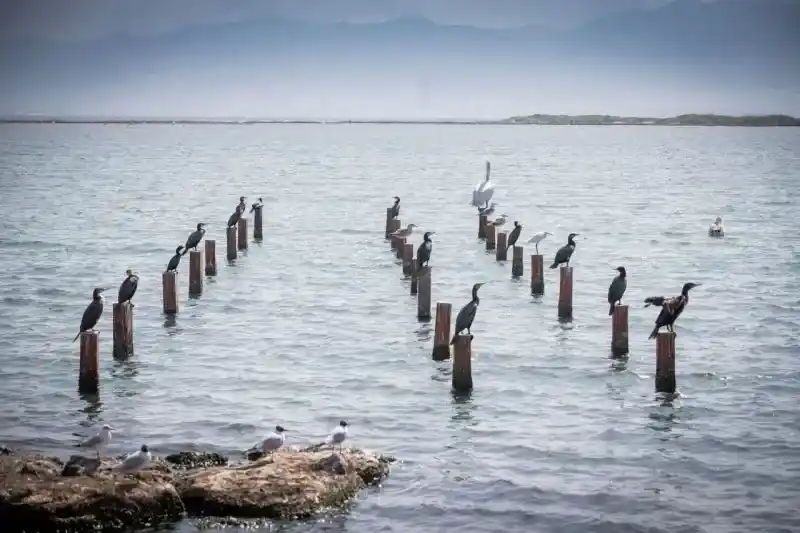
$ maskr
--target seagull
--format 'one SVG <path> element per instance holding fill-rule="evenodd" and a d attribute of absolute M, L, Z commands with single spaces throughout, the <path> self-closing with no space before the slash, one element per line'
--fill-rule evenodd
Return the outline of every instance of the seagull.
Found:
<path fill-rule="evenodd" d="M 538 249 L 538 244 L 548 236 L 553 234 L 552 233 L 545 231 L 534 234 L 527 242 L 535 244 L 536 252 L 537 256 L 539 252 Z"/>
<path fill-rule="evenodd" d="M 490 215 L 494 213 L 495 209 L 498 204 L 494 202 L 492 202 L 489 207 L 479 207 L 478 210 L 478 214 L 480 215 L 484 215 L 488 217 Z"/>
<path fill-rule="evenodd" d="M 501 215 L 501 216 L 494 220 L 491 224 L 496 227 L 498 227 L 503 226 L 506 222 L 508 215 L 504 214 Z"/>
<path fill-rule="evenodd" d="M 392 233 L 391 236 L 401 238 L 405 238 L 411 235 L 413 231 L 413 228 L 419 227 L 411 222 L 406 228 L 402 228 Z"/>
<path fill-rule="evenodd" d="M 490 180 L 490 174 L 491 164 L 487 159 L 486 164 L 486 175 L 484 181 L 476 185 L 473 191 L 473 196 L 471 205 L 478 207 L 483 205 L 488 206 L 491 199 L 494 193 L 494 187 Z"/>
<path fill-rule="evenodd" d="M 142 444 L 140 450 L 127 456 L 122 462 L 111 468 L 114 471 L 126 473 L 136 472 L 148 466 L 152 460 L 152 456 L 148 449 L 147 445 Z"/>
<path fill-rule="evenodd" d="M 715 220 L 709 227 L 708 231 L 710 236 L 722 236 L 724 233 L 724 229 L 722 224 L 723 218 L 718 216 Z"/>
<path fill-rule="evenodd" d="M 256 447 L 260 449 L 265 455 L 280 448 L 285 443 L 285 437 L 284 433 L 286 430 L 281 425 L 277 425 L 274 432 L 267 435 Z"/>
<path fill-rule="evenodd" d="M 264 206 L 263 201 L 261 197 L 259 197 L 257 201 L 252 204 L 249 212 L 252 213 L 257 210 L 259 210 Z"/>
<path fill-rule="evenodd" d="M 326 439 L 324 444 L 331 445 L 332 447 L 338 444 L 341 452 L 342 447 L 342 443 L 346 440 L 347 436 L 347 429 L 349 425 L 345 420 L 341 420 L 338 427 L 336 427 Z"/>
<path fill-rule="evenodd" d="M 77 447 L 93 449 L 96 451 L 98 460 L 100 457 L 100 450 L 108 445 L 109 441 L 111 440 L 113 427 L 107 424 L 102 426 L 102 427 L 97 434 L 78 444 Z"/>

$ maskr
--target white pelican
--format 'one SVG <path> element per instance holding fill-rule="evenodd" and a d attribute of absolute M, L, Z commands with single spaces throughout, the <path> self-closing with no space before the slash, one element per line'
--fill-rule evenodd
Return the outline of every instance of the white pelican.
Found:
<path fill-rule="evenodd" d="M 490 180 L 490 163 L 487 159 L 486 164 L 486 174 L 485 179 L 483 182 L 476 185 L 473 191 L 473 196 L 471 205 L 478 207 L 484 206 L 488 206 L 491 199 L 494 193 L 494 187 Z"/>
<path fill-rule="evenodd" d="M 111 468 L 112 470 L 120 472 L 136 472 L 148 466 L 152 460 L 152 457 L 148 449 L 147 445 L 142 445 L 139 451 L 129 455 L 120 463 Z"/>
<path fill-rule="evenodd" d="M 508 216 L 509 215 L 503 214 L 501 216 L 496 219 L 492 222 L 492 226 L 499 227 L 505 224 Z"/>
<path fill-rule="evenodd" d="M 543 232 L 539 232 L 532 236 L 527 242 L 535 244 L 536 249 L 536 253 L 538 256 L 538 244 L 542 241 L 548 236 L 553 234 L 544 230 Z"/>
<path fill-rule="evenodd" d="M 402 228 L 390 234 L 392 236 L 401 238 L 405 238 L 411 235 L 413 231 L 413 228 L 419 227 L 411 222 L 406 228 Z"/>
<path fill-rule="evenodd" d="M 709 231 L 708 229 L 709 236 L 720 237 L 724 236 L 724 228 L 722 224 L 722 217 L 718 216 L 713 223 L 709 227 Z"/>

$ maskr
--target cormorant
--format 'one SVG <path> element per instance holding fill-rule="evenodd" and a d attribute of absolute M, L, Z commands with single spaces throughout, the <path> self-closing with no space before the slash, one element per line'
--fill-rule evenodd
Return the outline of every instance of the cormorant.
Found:
<path fill-rule="evenodd" d="M 538 250 L 538 244 L 546 238 L 547 236 L 552 235 L 550 232 L 545 231 L 537 233 L 529 239 L 528 243 L 535 243 L 536 254 L 538 255 L 539 251 Z"/>
<path fill-rule="evenodd" d="M 495 209 L 498 204 L 494 202 L 493 202 L 487 207 L 478 207 L 478 214 L 481 215 L 489 216 L 494 213 Z"/>
<path fill-rule="evenodd" d="M 80 326 L 79 332 L 73 340 L 74 343 L 77 340 L 81 333 L 92 330 L 99 320 L 102 314 L 104 305 L 104 301 L 102 293 L 106 288 L 94 288 L 93 293 L 92 302 L 87 306 L 83 314 Z"/>
<path fill-rule="evenodd" d="M 682 313 L 689 300 L 689 292 L 692 288 L 702 285 L 697 283 L 687 282 L 683 287 L 680 295 L 673 298 L 655 297 L 647 298 L 644 302 L 655 304 L 660 301 L 662 307 L 661 311 L 656 319 L 654 328 L 648 338 L 652 339 L 656 338 L 661 327 L 666 327 L 669 332 L 674 332 L 673 324 Z"/>
<path fill-rule="evenodd" d="M 260 209 L 263 207 L 263 201 L 261 197 L 259 197 L 257 202 L 253 203 L 251 206 L 250 213 L 253 213 L 255 210 Z"/>
<path fill-rule="evenodd" d="M 514 228 L 511 232 L 508 239 L 507 243 L 506 252 L 517 242 L 521 233 L 522 227 L 518 222 L 519 221 L 514 221 Z"/>
<path fill-rule="evenodd" d="M 574 237 L 580 234 L 576 233 L 570 233 L 568 236 L 568 240 L 567 244 L 559 249 L 556 254 L 554 261 L 549 268 L 554 269 L 562 264 L 566 264 L 568 267 L 570 259 L 575 250 L 576 244 L 574 241 Z"/>
<path fill-rule="evenodd" d="M 246 201 L 245 203 L 246 197 L 241 195 L 239 204 L 237 205 L 237 209 L 241 209 L 241 210 L 243 214 L 246 210 Z"/>
<path fill-rule="evenodd" d="M 478 296 L 478 290 L 486 283 L 475 283 L 472 289 L 472 300 L 461 309 L 457 315 L 454 334 L 450 344 L 454 344 L 459 333 L 465 329 L 471 336 L 471 326 L 475 318 L 480 300 Z"/>
<path fill-rule="evenodd" d="M 649 297 L 645 299 L 645 303 L 644 308 L 648 307 L 652 305 L 662 307 L 664 302 L 667 298 L 660 296 L 652 296 L 654 297 Z"/>
<path fill-rule="evenodd" d="M 508 216 L 509 215 L 503 214 L 502 215 L 494 220 L 491 224 L 496 227 L 499 227 L 505 224 Z"/>
<path fill-rule="evenodd" d="M 237 206 L 235 211 L 229 218 L 227 223 L 227 227 L 229 228 L 237 225 L 239 221 L 244 210 L 241 204 Z"/>
<path fill-rule="evenodd" d="M 427 265 L 432 251 L 432 242 L 430 238 L 435 232 L 426 232 L 424 234 L 423 241 L 420 245 L 417 250 L 417 270 L 419 271 L 423 265 Z"/>
<path fill-rule="evenodd" d="M 400 212 L 400 197 L 396 196 L 394 196 L 394 203 L 392 207 L 392 218 L 395 218 L 399 216 Z"/>
<path fill-rule="evenodd" d="M 413 229 L 419 227 L 415 224 L 411 223 L 405 228 L 401 228 L 390 234 L 390 236 L 405 238 L 411 235 L 413 231 Z"/>
<path fill-rule="evenodd" d="M 126 272 L 126 277 L 119 287 L 118 298 L 118 303 L 121 304 L 131 300 L 135 293 L 138 287 L 138 283 L 139 279 L 138 275 L 134 274 L 132 270 L 128 269 Z"/>
<path fill-rule="evenodd" d="M 182 255 L 183 246 L 178 246 L 175 251 L 175 255 L 172 257 L 167 266 L 166 271 L 170 272 L 171 271 L 176 271 L 180 262 Z"/>
<path fill-rule="evenodd" d="M 206 224 L 204 223 L 198 223 L 195 231 L 191 233 L 187 240 L 182 253 L 184 256 L 191 249 L 196 249 L 206 232 L 205 228 Z"/>
<path fill-rule="evenodd" d="M 612 281 L 609 287 L 608 294 L 608 302 L 610 306 L 609 311 L 609 316 L 613 315 L 614 309 L 616 304 L 621 302 L 623 296 L 627 288 L 626 271 L 624 267 L 620 266 L 615 269 L 620 273 Z"/>

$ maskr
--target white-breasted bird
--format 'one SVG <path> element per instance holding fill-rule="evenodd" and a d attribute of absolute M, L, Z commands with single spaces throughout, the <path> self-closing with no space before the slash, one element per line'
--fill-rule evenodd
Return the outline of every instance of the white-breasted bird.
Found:
<path fill-rule="evenodd" d="M 722 223 L 723 221 L 722 217 L 718 216 L 715 220 L 709 227 L 708 232 L 710 236 L 724 236 L 724 228 Z"/>
<path fill-rule="evenodd" d="M 413 231 L 413 229 L 419 227 L 415 224 L 411 223 L 405 228 L 402 228 L 392 233 L 391 232 L 391 236 L 405 238 L 411 235 Z"/>
<path fill-rule="evenodd" d="M 543 232 L 539 232 L 532 236 L 528 241 L 528 243 L 534 243 L 535 245 L 537 256 L 538 254 L 538 244 L 548 236 L 553 234 L 544 230 Z"/>
<path fill-rule="evenodd" d="M 272 452 L 280 448 L 285 443 L 285 433 L 286 429 L 279 425 L 277 425 L 274 432 L 270 433 L 260 441 L 256 448 L 260 449 L 262 453 L 266 455 L 267 453 Z"/>
<path fill-rule="evenodd" d="M 95 435 L 77 445 L 78 447 L 92 449 L 96 451 L 98 459 L 100 458 L 100 453 L 101 449 L 106 447 L 111 440 L 113 427 L 107 424 L 105 424 Z"/>
<path fill-rule="evenodd" d="M 136 472 L 148 466 L 152 460 L 152 456 L 148 449 L 147 445 L 142 444 L 140 450 L 127 456 L 122 462 L 112 467 L 112 471 L 127 473 Z"/>
<path fill-rule="evenodd" d="M 501 216 L 494 220 L 491 224 L 496 227 L 499 227 L 505 224 L 508 216 L 509 215 L 503 214 Z"/>
<path fill-rule="evenodd" d="M 326 439 L 325 444 L 329 445 L 334 446 L 338 444 L 341 452 L 342 447 L 342 443 L 346 440 L 348 432 L 348 428 L 349 424 L 345 421 L 341 420 L 338 427 L 336 427 Z"/>
<path fill-rule="evenodd" d="M 494 193 L 494 187 L 490 180 L 491 163 L 487 160 L 486 163 L 486 171 L 485 180 L 474 187 L 471 205 L 478 207 L 488 207 L 490 201 Z"/>

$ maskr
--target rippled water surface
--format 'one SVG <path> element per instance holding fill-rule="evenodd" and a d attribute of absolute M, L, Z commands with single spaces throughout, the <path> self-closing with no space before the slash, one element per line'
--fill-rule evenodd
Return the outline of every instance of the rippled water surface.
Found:
<path fill-rule="evenodd" d="M 377 126 L 193 126 L 12 125 L 0 127 L 0 277 L 0 443 L 65 455 L 77 439 L 107 422 L 119 428 L 110 453 L 130 452 L 146 441 L 157 455 L 190 447 L 236 453 L 279 423 L 293 430 L 288 443 L 305 444 L 321 438 L 342 417 L 351 423 L 353 445 L 397 455 L 400 461 L 382 488 L 369 490 L 348 513 L 284 526 L 291 531 L 382 531 L 735 532 L 800 530 L 800 347 L 800 236 L 800 131 L 796 129 Z M 450 364 L 430 360 L 433 323 L 418 323 L 415 301 L 383 236 L 385 209 L 395 194 L 402 197 L 401 219 L 434 231 L 433 301 L 452 301 L 456 310 L 468 301 L 471 283 L 486 280 L 472 342 L 475 391 L 468 399 L 450 393 Z M 557 321 L 557 270 L 547 270 L 545 297 L 531 298 L 528 279 L 511 280 L 509 264 L 497 263 L 476 238 L 476 216 L 468 204 L 472 185 L 481 180 L 486 156 L 492 160 L 498 210 L 523 223 L 526 233 L 545 229 L 555 233 L 541 247 L 549 260 L 570 231 L 581 233 L 575 255 L 574 322 Z M 179 314 L 173 323 L 161 315 L 160 272 L 197 222 L 205 220 L 222 253 L 225 221 L 242 194 L 266 200 L 265 238 L 230 266 L 219 253 L 220 271 L 197 300 L 187 298 L 188 264 L 181 265 Z M 80 398 L 77 389 L 78 343 L 70 344 L 95 285 L 117 288 L 128 266 L 142 273 L 135 314 L 135 355 L 127 361 L 112 360 L 110 305 L 101 322 L 101 390 L 99 398 Z M 670 404 L 654 395 L 654 344 L 646 339 L 656 314 L 639 303 L 647 294 L 676 294 L 685 281 L 702 282 L 678 323 L 677 376 L 681 397 Z M 618 264 L 629 272 L 631 355 L 627 361 L 609 359 L 610 324 L 604 294 Z M 706 226 L 718 213 L 725 217 L 726 238 L 709 239 Z M 178 530 L 195 531 L 188 520 Z"/>

